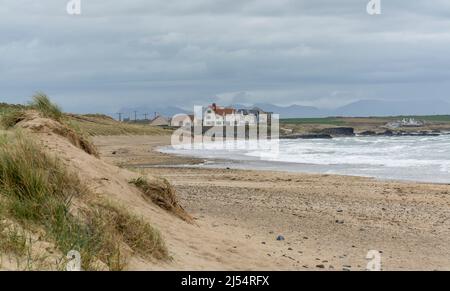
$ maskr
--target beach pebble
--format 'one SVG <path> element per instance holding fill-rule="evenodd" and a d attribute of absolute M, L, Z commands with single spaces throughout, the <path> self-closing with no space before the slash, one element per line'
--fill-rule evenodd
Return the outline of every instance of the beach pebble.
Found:
<path fill-rule="evenodd" d="M 322 264 L 320 264 L 315 266 L 318 268 L 323 269 L 326 267 Z"/>
<path fill-rule="evenodd" d="M 284 241 L 285 239 L 285 237 L 281 235 L 280 235 L 275 239 L 278 241 Z"/>

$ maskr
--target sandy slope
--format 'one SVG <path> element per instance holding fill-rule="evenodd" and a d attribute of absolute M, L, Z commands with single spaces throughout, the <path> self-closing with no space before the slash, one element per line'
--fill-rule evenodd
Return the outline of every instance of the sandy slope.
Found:
<path fill-rule="evenodd" d="M 54 122 L 46 120 L 33 120 L 21 126 L 35 132 L 33 134 L 51 154 L 55 154 L 63 160 L 69 168 L 76 172 L 95 194 L 106 197 L 123 205 L 132 212 L 142 217 L 160 230 L 168 246 L 172 261 L 164 263 L 157 261 L 146 261 L 136 256 L 131 258 L 128 268 L 140 270 L 157 270 L 161 269 L 178 270 L 184 269 L 191 270 L 208 270 L 221 269 L 229 270 L 252 269 L 274 269 L 277 263 L 280 268 L 288 268 L 287 260 L 281 260 L 275 264 L 273 260 L 264 255 L 269 249 L 255 242 L 249 243 L 244 234 L 237 233 L 235 228 L 224 228 L 219 230 L 212 227 L 205 221 L 199 221 L 197 225 L 191 225 L 170 214 L 145 200 L 137 189 L 128 183 L 131 179 L 139 177 L 140 174 L 117 167 L 84 152 L 70 143 L 67 139 L 53 133 L 51 129 L 55 126 Z"/>
<path fill-rule="evenodd" d="M 199 228 L 187 226 L 171 217 L 165 222 L 161 213 L 147 216 L 164 229 L 176 261 L 167 268 L 204 269 L 290 269 L 294 270 L 329 269 L 340 270 L 344 269 L 363 270 L 367 263 L 365 256 L 369 250 L 382 250 L 383 270 L 450 270 L 450 185 L 444 185 L 386 182 L 365 178 L 337 176 L 297 174 L 276 172 L 175 168 L 155 168 L 146 170 L 150 174 L 168 178 L 177 189 L 182 202 L 190 213 L 196 216 Z M 153 164 L 169 164 L 184 163 L 187 159 L 155 153 L 152 148 L 167 142 L 167 138 L 153 137 L 100 137 L 95 139 L 103 158 L 111 163 L 142 164 L 150 158 Z M 140 207 L 135 194 L 116 193 L 116 197 L 127 198 L 139 213 L 155 212 L 148 206 Z M 276 235 L 285 235 L 286 241 L 276 241 Z"/>

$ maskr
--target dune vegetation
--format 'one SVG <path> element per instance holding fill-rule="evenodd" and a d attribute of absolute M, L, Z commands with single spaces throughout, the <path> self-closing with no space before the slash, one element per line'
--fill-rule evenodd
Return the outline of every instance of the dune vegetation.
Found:
<path fill-rule="evenodd" d="M 101 136 L 124 135 L 167 135 L 172 133 L 171 130 L 149 125 L 131 123 L 119 122 L 108 116 L 99 114 L 77 115 L 70 114 L 72 115 L 68 115 L 68 122 L 73 128 L 77 128 L 90 135 L 91 136 Z"/>
<path fill-rule="evenodd" d="M 140 177 L 129 182 L 135 186 L 142 191 L 144 197 L 148 199 L 161 208 L 166 210 L 186 221 L 192 223 L 193 219 L 183 208 L 180 204 L 174 190 L 166 179 L 161 178 L 150 182 L 144 177 Z"/>
<path fill-rule="evenodd" d="M 2 136 L 0 144 L 0 193 L 1 207 L 0 214 L 3 222 L 0 228 L 0 251 L 21 256 L 26 254 L 28 240 L 32 237 L 31 233 L 40 232 L 44 234 L 43 239 L 52 243 L 61 254 L 65 254 L 71 250 L 76 250 L 80 252 L 83 258 L 83 269 L 88 270 L 105 268 L 111 270 L 120 270 L 124 268 L 126 259 L 122 257 L 122 250 L 125 246 L 142 255 L 162 259 L 168 259 L 168 251 L 158 231 L 138 217 L 134 216 L 125 210 L 108 201 L 91 201 L 93 196 L 76 175 L 68 170 L 59 159 L 44 152 L 41 147 L 21 133 L 14 133 Z M 6 227 L 4 221 L 8 221 L 10 226 Z M 75 200 L 77 208 L 72 207 Z"/>
<path fill-rule="evenodd" d="M 15 261 L 14 269 L 47 269 L 58 270 L 63 269 L 67 261 L 66 255 L 69 251 L 76 250 L 82 255 L 82 270 L 124 270 L 131 252 L 144 258 L 159 260 L 170 260 L 169 252 L 159 231 L 142 218 L 114 202 L 95 195 L 58 155 L 47 151 L 33 133 L 40 133 L 44 127 L 50 134 L 57 134 L 88 154 L 98 156 L 97 151 L 81 128 L 74 127 L 72 123 L 74 117 L 64 113 L 43 94 L 36 94 L 28 106 L 1 106 L 1 124 L 5 130 L 0 133 L 0 270 L 5 256 Z"/>

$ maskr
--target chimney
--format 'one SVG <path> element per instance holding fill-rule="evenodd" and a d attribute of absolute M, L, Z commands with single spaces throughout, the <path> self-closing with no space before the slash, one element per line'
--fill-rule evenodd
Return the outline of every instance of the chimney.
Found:
<path fill-rule="evenodd" d="M 217 107 L 216 103 L 213 103 L 212 106 L 213 111 L 216 112 L 217 108 Z"/>

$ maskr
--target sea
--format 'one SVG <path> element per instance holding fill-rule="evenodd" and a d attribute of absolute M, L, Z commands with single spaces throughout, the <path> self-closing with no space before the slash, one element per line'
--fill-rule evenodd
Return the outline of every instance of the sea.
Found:
<path fill-rule="evenodd" d="M 401 180 L 450 184 L 450 135 L 446 134 L 439 136 L 395 136 L 347 137 L 328 139 L 306 139 L 286 140 L 280 139 L 277 143 L 277 150 L 271 152 L 265 147 L 259 147 L 256 141 L 233 141 L 234 145 L 223 146 L 223 142 L 207 143 L 195 148 L 190 145 L 182 145 L 163 147 L 158 150 L 165 153 L 203 158 L 207 161 L 197 167 L 272 170 L 305 173 L 332 174 L 371 177 L 386 180 Z"/>

